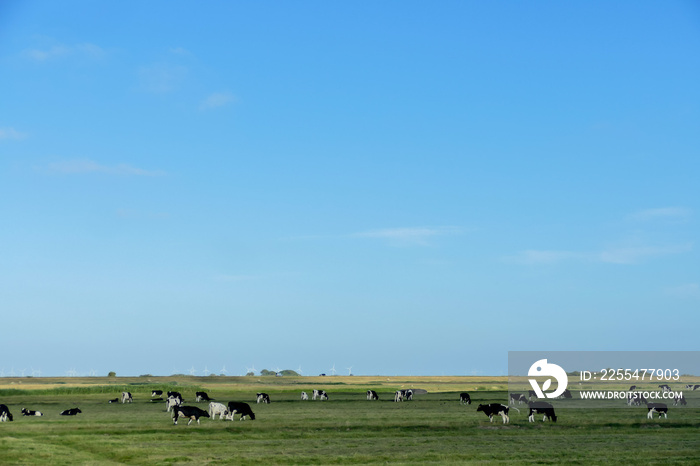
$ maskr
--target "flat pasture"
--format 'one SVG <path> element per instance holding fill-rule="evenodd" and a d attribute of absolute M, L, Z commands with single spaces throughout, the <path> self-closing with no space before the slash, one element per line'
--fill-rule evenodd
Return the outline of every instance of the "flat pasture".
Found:
<path fill-rule="evenodd" d="M 557 408 L 558 422 L 527 422 L 527 405 L 516 405 L 521 411 L 511 410 L 511 423 L 504 425 L 499 415 L 491 424 L 485 415 L 475 410 L 479 403 L 505 403 L 507 390 L 506 377 L 185 377 L 1 379 L 0 402 L 8 406 L 15 421 L 0 424 L 0 464 L 402 464 L 421 463 L 446 464 L 492 463 L 513 464 L 533 463 L 544 464 L 700 464 L 700 391 L 688 393 L 688 406 L 681 408 L 670 406 L 668 419 L 647 419 L 645 407 L 627 407 L 624 402 L 613 409 L 591 409 Z M 188 404 L 206 409 L 209 403 L 194 403 L 194 391 L 203 390 L 218 402 L 244 401 L 250 404 L 257 417 L 256 421 L 224 421 L 202 418 L 200 425 L 181 421 L 175 426 L 163 402 L 151 402 L 151 389 L 176 390 L 182 393 Z M 428 391 L 407 402 L 393 403 L 393 391 L 402 388 L 418 388 Z M 314 387 L 328 391 L 329 401 L 300 400 L 302 389 L 310 395 Z M 108 404 L 107 400 L 119 397 L 123 390 L 132 392 L 135 402 Z M 254 403 L 257 391 L 267 392 L 273 401 L 268 405 Z M 60 411 L 77 406 L 84 412 L 74 417 L 59 416 Z M 44 417 L 22 417 L 21 407 L 42 411 Z M 459 392 L 468 391 L 474 402 L 470 405 L 459 404 Z M 367 388 L 379 392 L 380 401 L 366 401 Z"/>

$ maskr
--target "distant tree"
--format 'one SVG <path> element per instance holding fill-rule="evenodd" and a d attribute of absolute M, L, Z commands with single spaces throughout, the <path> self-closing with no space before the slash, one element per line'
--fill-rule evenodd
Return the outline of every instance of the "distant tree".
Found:
<path fill-rule="evenodd" d="M 108 377 L 113 378 L 117 377 L 116 376 L 116 372 L 112 371 L 111 370 L 108 374 Z"/>
<path fill-rule="evenodd" d="M 261 376 L 275 376 L 276 374 L 276 372 L 274 371 L 270 371 L 266 369 L 264 369 L 260 371 Z"/>
<path fill-rule="evenodd" d="M 299 376 L 299 375 L 296 371 L 292 370 L 284 370 L 279 373 L 283 376 Z"/>
<path fill-rule="evenodd" d="M 251 371 L 247 373 L 246 372 L 246 376 L 255 376 L 255 373 Z"/>

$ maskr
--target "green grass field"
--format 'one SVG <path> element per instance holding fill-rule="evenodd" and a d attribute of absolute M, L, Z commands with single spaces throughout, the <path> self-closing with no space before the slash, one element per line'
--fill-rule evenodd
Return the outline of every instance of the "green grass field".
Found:
<path fill-rule="evenodd" d="M 645 407 L 630 408 L 621 403 L 619 409 L 557 409 L 558 423 L 528 423 L 526 405 L 511 413 L 511 424 L 503 425 L 499 416 L 492 424 L 484 414 L 476 411 L 478 403 L 505 402 L 508 381 L 503 377 L 174 377 L 109 378 L 21 379 L 0 386 L 0 402 L 10 407 L 15 422 L 0 423 L 0 464 L 292 464 L 449 463 L 648 464 L 700 464 L 700 393 L 684 408 L 670 407 L 669 418 L 647 420 Z M 174 424 L 163 403 L 151 403 L 149 394 L 153 388 L 179 390 L 190 404 L 206 409 L 208 403 L 193 403 L 195 391 L 202 389 L 218 401 L 248 401 L 257 417 L 254 421 L 225 421 L 202 419 L 200 425 Z M 399 388 L 424 388 L 429 393 L 416 396 L 412 402 L 393 403 L 393 391 Z M 300 401 L 301 390 L 311 393 L 313 388 L 323 388 L 329 393 L 330 401 Z M 122 389 L 133 393 L 134 404 L 108 404 L 106 400 L 120 396 Z M 269 392 L 272 404 L 255 404 L 256 391 Z M 58 416 L 60 411 L 77 406 L 84 412 L 76 417 Z M 468 391 L 475 402 L 470 406 L 459 404 L 460 391 Z M 21 407 L 42 411 L 45 417 L 22 417 Z M 380 401 L 366 401 L 365 392 L 370 387 L 379 393 Z"/>

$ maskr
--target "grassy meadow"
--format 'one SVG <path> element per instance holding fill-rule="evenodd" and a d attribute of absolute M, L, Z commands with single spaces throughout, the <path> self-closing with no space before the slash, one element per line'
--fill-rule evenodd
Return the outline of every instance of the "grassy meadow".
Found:
<path fill-rule="evenodd" d="M 182 377 L 86 378 L 28 378 L 0 379 L 0 403 L 7 405 L 14 416 L 14 422 L 0 423 L 0 464 L 291 464 L 454 463 L 641 464 L 700 464 L 700 392 L 688 393 L 688 407 L 669 409 L 669 419 L 647 419 L 645 407 L 627 407 L 622 401 L 615 409 L 569 409 L 557 407 L 558 423 L 528 422 L 526 405 L 519 406 L 520 413 L 512 409 L 510 424 L 503 425 L 499 416 L 491 424 L 485 414 L 475 411 L 479 403 L 506 402 L 507 377 Z M 176 390 L 182 393 L 188 404 L 207 409 L 208 403 L 194 403 L 194 391 L 203 390 L 219 402 L 244 401 L 250 404 L 258 419 L 251 421 L 224 421 L 202 418 L 200 426 L 181 421 L 175 427 L 162 402 L 151 402 L 151 389 Z M 409 402 L 393 403 L 393 391 L 402 388 L 420 388 L 428 391 Z M 329 401 L 300 401 L 301 390 L 311 393 L 314 387 L 327 390 Z M 110 404 L 106 401 L 120 396 L 122 391 L 132 392 L 133 404 Z M 255 395 L 260 390 L 271 395 L 270 405 L 255 404 Z M 77 406 L 84 412 L 74 417 L 59 416 L 60 411 Z M 42 411 L 44 417 L 22 417 L 21 407 Z M 473 405 L 459 404 L 459 392 L 470 392 Z M 380 401 L 366 401 L 367 388 L 379 392 Z"/>

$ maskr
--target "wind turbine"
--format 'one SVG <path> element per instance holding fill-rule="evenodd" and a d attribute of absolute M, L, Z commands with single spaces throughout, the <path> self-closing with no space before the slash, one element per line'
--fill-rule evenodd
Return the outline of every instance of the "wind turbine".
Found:
<path fill-rule="evenodd" d="M 25 373 L 26 369 L 21 369 L 21 377 L 25 377 Z"/>
<path fill-rule="evenodd" d="M 89 373 L 90 377 L 95 377 L 96 375 L 96 371 L 93 369 L 91 369 Z"/>
<path fill-rule="evenodd" d="M 190 375 L 193 376 L 195 375 L 196 371 L 194 367 L 195 366 L 192 366 L 189 372 Z"/>
<path fill-rule="evenodd" d="M 211 372 L 209 371 L 208 370 L 208 369 L 206 365 L 205 364 L 204 372 L 203 370 L 204 376 L 209 376 L 207 375 Z"/>
<path fill-rule="evenodd" d="M 330 370 L 331 374 L 332 375 L 336 375 L 335 362 Z"/>
<path fill-rule="evenodd" d="M 42 375 L 40 370 L 36 370 L 32 368 L 31 369 L 31 376 L 33 377 Z"/>
<path fill-rule="evenodd" d="M 246 368 L 247 373 L 253 372 L 251 373 L 255 374 L 256 370 L 253 363 L 252 366 L 250 368 L 246 367 Z"/>
<path fill-rule="evenodd" d="M 352 366 L 351 366 L 347 368 L 348 370 L 348 375 L 351 376 L 352 376 L 352 371 L 351 373 Z"/>
<path fill-rule="evenodd" d="M 227 371 L 226 370 L 225 364 L 220 371 L 221 376 L 222 375 L 226 375 Z"/>
<path fill-rule="evenodd" d="M 299 366 L 296 372 L 300 375 L 303 375 L 302 369 L 300 365 Z"/>

